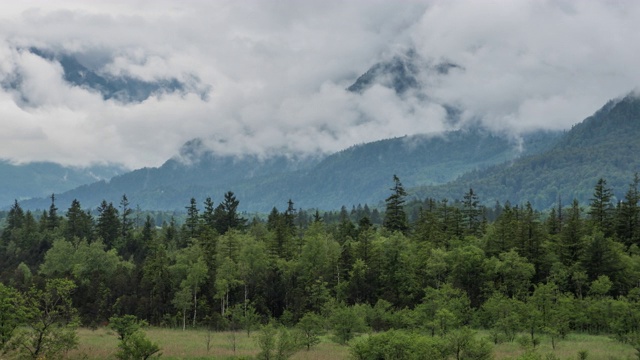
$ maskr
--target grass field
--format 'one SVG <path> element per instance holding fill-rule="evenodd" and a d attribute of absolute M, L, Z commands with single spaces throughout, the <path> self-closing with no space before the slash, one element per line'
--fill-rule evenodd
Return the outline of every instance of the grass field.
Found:
<path fill-rule="evenodd" d="M 563 359 L 579 360 L 578 355 L 580 351 L 587 351 L 588 356 L 586 360 L 626 360 L 637 359 L 634 349 L 629 345 L 620 343 L 609 337 L 583 334 L 569 334 L 567 338 L 556 343 L 556 350 L 552 348 L 551 341 L 548 337 L 542 336 L 540 345 L 537 347 L 536 352 L 543 355 L 550 354 L 554 355 L 559 359 Z M 501 360 L 514 359 L 523 354 L 525 350 L 516 342 L 498 344 L 494 348 L 495 360 Z"/>
<path fill-rule="evenodd" d="M 256 341 L 256 333 L 252 333 L 251 337 L 247 337 L 246 333 L 217 332 L 209 333 L 204 330 L 182 330 L 158 328 L 147 328 L 146 333 L 149 338 L 160 345 L 162 354 L 161 359 L 230 359 L 254 356 L 259 351 Z M 626 360 L 637 359 L 635 351 L 631 346 L 620 343 L 608 337 L 582 334 L 571 334 L 564 340 L 557 343 L 556 350 L 552 349 L 550 339 L 542 337 L 541 342 L 536 351 L 541 354 L 554 354 L 559 359 L 578 359 L 579 351 L 587 351 L 589 360 Z M 96 330 L 84 329 L 78 329 L 80 347 L 69 354 L 69 358 L 80 359 L 115 359 L 118 341 L 115 334 L 109 329 L 101 328 Z M 325 336 L 320 344 L 314 347 L 310 351 L 302 350 L 291 358 L 295 360 L 334 360 L 349 359 L 349 347 L 336 344 Z M 499 344 L 493 348 L 496 360 L 514 359 L 523 354 L 524 350 L 517 342 Z M 207 338 L 210 333 L 209 349 L 207 352 Z M 478 336 L 484 336 L 484 332 L 480 332 Z M 233 348 L 234 341 L 236 348 L 234 352 Z"/>
<path fill-rule="evenodd" d="M 252 332 L 249 338 L 245 332 L 208 332 L 204 330 L 182 330 L 158 328 L 146 328 L 145 332 L 148 338 L 160 345 L 162 354 L 161 359 L 231 359 L 244 356 L 251 357 L 257 354 L 259 350 L 256 340 L 256 332 Z M 117 336 L 109 329 L 101 328 L 93 330 L 83 328 L 78 330 L 80 346 L 70 353 L 68 357 L 79 359 L 115 359 L 118 343 Z M 349 359 L 349 348 L 335 343 L 327 338 L 323 338 L 321 343 L 314 347 L 310 351 L 302 350 L 291 358 L 295 360 L 330 360 Z M 207 341 L 209 337 L 209 349 L 207 352 Z M 232 347 L 235 341 L 235 351 Z"/>

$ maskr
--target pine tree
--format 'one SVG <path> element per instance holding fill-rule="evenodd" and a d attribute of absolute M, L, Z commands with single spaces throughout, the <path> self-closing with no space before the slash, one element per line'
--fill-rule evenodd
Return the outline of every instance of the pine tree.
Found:
<path fill-rule="evenodd" d="M 13 206 L 10 209 L 8 213 L 7 220 L 7 225 L 5 230 L 11 230 L 20 228 L 24 219 L 24 212 L 16 199 Z"/>
<path fill-rule="evenodd" d="M 60 218 L 57 214 L 58 209 L 55 204 L 55 194 L 52 194 L 50 198 L 51 198 L 51 203 L 48 214 L 47 219 L 47 228 L 48 230 L 52 230 L 56 228 L 60 225 Z"/>
<path fill-rule="evenodd" d="M 207 197 L 204 202 L 204 211 L 202 217 L 205 226 L 211 229 L 215 229 L 215 216 L 214 218 L 215 208 L 214 203 L 211 197 Z"/>
<path fill-rule="evenodd" d="M 6 225 L 2 232 L 2 246 L 6 246 L 10 240 L 14 231 L 19 230 L 22 226 L 24 221 L 25 215 L 23 210 L 19 204 L 17 200 L 15 200 L 9 211 L 7 215 L 6 221 Z"/>
<path fill-rule="evenodd" d="M 66 239 L 71 241 L 75 238 L 80 239 L 92 240 L 93 224 L 93 219 L 89 213 L 82 210 L 80 203 L 77 199 L 73 199 L 71 205 L 66 214 L 67 220 L 65 230 L 65 235 Z"/>
<path fill-rule="evenodd" d="M 97 234 L 103 241 L 107 249 L 107 250 L 118 246 L 118 240 L 121 230 L 121 226 L 118 211 L 113 205 L 113 203 L 108 203 L 104 199 L 97 210 L 99 214 L 97 219 L 96 230 Z"/>
<path fill-rule="evenodd" d="M 583 226 L 581 216 L 581 211 L 578 202 L 575 198 L 569 211 L 567 220 L 560 234 L 558 254 L 560 260 L 565 266 L 570 267 L 574 265 L 581 257 L 584 250 L 583 235 Z"/>
<path fill-rule="evenodd" d="M 482 209 L 479 208 L 479 202 L 477 194 L 476 194 L 471 187 L 468 192 L 464 196 L 462 212 L 463 218 L 465 225 L 465 231 L 469 234 L 474 235 L 478 234 L 481 222 Z"/>
<path fill-rule="evenodd" d="M 188 236 L 192 238 L 196 238 L 199 228 L 200 219 L 199 215 L 199 211 L 197 207 L 196 200 L 195 198 L 190 198 L 190 205 L 186 207 L 187 211 L 187 217 L 184 225 Z"/>
<path fill-rule="evenodd" d="M 233 192 L 229 191 L 224 196 L 223 202 L 217 206 L 214 212 L 215 226 L 219 234 L 225 234 L 230 229 L 243 229 L 246 225 L 246 220 L 239 215 L 237 210 L 239 203 Z"/>
<path fill-rule="evenodd" d="M 590 221 L 596 230 L 602 231 L 606 236 L 610 236 L 612 233 L 612 214 L 614 209 L 611 202 L 612 196 L 612 191 L 607 187 L 605 179 L 600 178 L 597 183 L 594 189 L 593 197 L 590 202 L 590 208 L 588 212 Z"/>
<path fill-rule="evenodd" d="M 625 245 L 629 246 L 633 244 L 640 245 L 640 188 L 640 175 L 635 173 L 633 182 L 631 183 L 623 201 L 620 204 L 617 214 L 617 227 L 616 232 L 619 238 Z"/>
<path fill-rule="evenodd" d="M 395 175 L 393 176 L 394 186 L 390 189 L 393 193 L 385 200 L 386 204 L 386 208 L 383 226 L 390 231 L 399 231 L 405 233 L 409 229 L 407 216 L 404 210 L 404 205 L 407 194 L 403 186 L 398 177 Z"/>
<path fill-rule="evenodd" d="M 127 198 L 126 194 L 123 194 L 120 203 L 120 208 L 121 210 L 120 215 L 121 219 L 120 224 L 121 228 L 120 232 L 121 242 L 126 243 L 130 238 L 134 225 L 131 215 L 133 211 L 129 206 L 129 202 Z"/>
<path fill-rule="evenodd" d="M 296 231 L 296 226 L 295 222 L 296 214 L 297 213 L 292 200 L 290 198 L 287 203 L 287 210 L 283 213 L 285 224 L 291 231 L 293 235 Z"/>

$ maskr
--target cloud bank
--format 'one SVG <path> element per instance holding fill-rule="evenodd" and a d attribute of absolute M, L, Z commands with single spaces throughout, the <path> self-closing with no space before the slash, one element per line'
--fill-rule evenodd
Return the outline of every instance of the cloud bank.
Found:
<path fill-rule="evenodd" d="M 291 1 L 142 1 L 126 1 L 31 1 L 0 5 L 0 122 L 0 158 L 16 161 L 53 161 L 68 165 L 86 165 L 94 163 L 117 163 L 133 168 L 158 165 L 177 153 L 181 145 L 198 136 L 214 151 L 221 154 L 306 154 L 334 152 L 355 144 L 407 134 L 440 132 L 448 128 L 444 103 L 461 109 L 463 120 L 480 120 L 493 129 L 518 133 L 535 129 L 564 129 L 582 120 L 610 99 L 635 89 L 640 79 L 640 44 L 634 38 L 640 31 L 640 2 L 538 1 L 502 2 L 476 1 Z M 86 65 L 108 76 L 131 76 L 148 82 L 171 78 L 186 82 L 196 80 L 210 91 L 206 98 L 194 93 L 159 93 L 135 104 L 103 99 L 97 92 L 64 82 L 62 66 L 26 51 L 31 46 L 72 54 Z M 360 94 L 345 91 L 367 68 L 411 48 L 429 62 L 451 61 L 465 69 L 442 76 L 426 76 L 421 80 L 426 94 L 397 94 L 391 89 L 377 85 Z"/>

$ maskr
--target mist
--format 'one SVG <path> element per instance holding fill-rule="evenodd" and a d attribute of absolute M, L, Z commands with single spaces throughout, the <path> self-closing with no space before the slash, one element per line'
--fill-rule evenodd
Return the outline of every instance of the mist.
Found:
<path fill-rule="evenodd" d="M 634 38 L 640 31 L 640 6 L 637 2 L 555 1 L 488 2 L 482 1 L 339 1 L 317 2 L 287 1 L 164 1 L 64 1 L 48 2 L 32 1 L 0 5 L 0 111 L 3 130 L 0 136 L 0 158 L 16 162 L 51 161 L 66 165 L 83 166 L 99 163 L 115 163 L 131 168 L 159 165 L 176 154 L 185 142 L 199 137 L 210 150 L 225 155 L 323 154 L 338 151 L 353 145 L 391 137 L 416 134 L 437 134 L 475 120 L 496 131 L 518 134 L 539 129 L 563 130 L 587 117 L 607 101 L 635 90 L 640 79 L 640 44 Z M 147 81 L 175 79 L 207 90 L 207 97 L 193 91 L 155 94 L 141 102 L 123 102 L 104 98 L 97 92 L 65 82 L 61 63 L 29 53 L 30 46 L 72 55 L 105 76 L 126 76 Z M 461 67 L 441 77 L 424 71 L 420 90 L 400 95 L 383 85 L 374 85 L 361 94 L 345 90 L 375 63 L 403 53 L 412 48 L 427 65 L 448 61 Z M 461 110 L 461 121 L 453 124 L 447 120 L 446 104 Z"/>

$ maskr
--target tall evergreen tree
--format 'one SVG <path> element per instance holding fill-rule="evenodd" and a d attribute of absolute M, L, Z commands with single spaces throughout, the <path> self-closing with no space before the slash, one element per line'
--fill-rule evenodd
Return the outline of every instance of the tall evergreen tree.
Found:
<path fill-rule="evenodd" d="M 231 229 L 244 229 L 247 220 L 240 216 L 238 209 L 239 202 L 232 191 L 227 191 L 224 196 L 223 202 L 217 206 L 214 212 L 216 230 L 217 230 L 219 234 L 224 234 Z"/>
<path fill-rule="evenodd" d="M 86 239 L 87 241 L 91 241 L 93 237 L 93 219 L 89 213 L 82 210 L 80 203 L 77 199 L 74 199 L 71 204 L 69 209 L 67 211 L 66 216 L 67 220 L 65 230 L 65 235 L 66 239 L 71 241 L 75 238 L 80 239 Z"/>
<path fill-rule="evenodd" d="M 292 230 L 292 233 L 295 233 L 296 226 L 295 221 L 297 211 L 296 211 L 293 201 L 290 198 L 287 203 L 287 210 L 283 213 L 285 225 Z"/>
<path fill-rule="evenodd" d="M 210 229 L 215 229 L 215 216 L 214 218 L 215 208 L 214 203 L 211 197 L 207 197 L 204 202 L 204 211 L 202 217 L 202 218 L 204 225 Z"/>
<path fill-rule="evenodd" d="M 2 232 L 2 243 L 0 247 L 1 248 L 7 245 L 11 238 L 13 232 L 19 230 L 22 226 L 25 218 L 25 214 L 23 210 L 19 204 L 17 200 L 15 200 L 9 211 L 7 215 L 6 221 L 6 225 Z"/>
<path fill-rule="evenodd" d="M 562 229 L 563 225 L 563 209 L 562 202 L 560 196 L 558 196 L 558 200 L 557 207 L 552 209 L 549 217 L 546 223 L 547 231 L 550 235 L 554 235 L 559 234 Z"/>
<path fill-rule="evenodd" d="M 52 230 L 56 228 L 60 225 L 60 218 L 57 213 L 58 208 L 56 207 L 55 202 L 55 194 L 52 194 L 50 198 L 51 198 L 51 203 L 48 214 L 47 219 L 47 229 Z"/>
<path fill-rule="evenodd" d="M 8 213 L 7 220 L 7 224 L 4 230 L 8 230 L 17 229 L 22 227 L 22 223 L 24 219 L 24 212 L 17 200 L 15 200 Z"/>
<path fill-rule="evenodd" d="M 584 250 L 583 236 L 584 232 L 581 216 L 581 210 L 579 206 L 578 201 L 574 199 L 565 224 L 560 234 L 558 254 L 561 262 L 568 267 L 572 267 L 581 257 Z"/>
<path fill-rule="evenodd" d="M 118 211 L 113 205 L 113 203 L 108 203 L 104 199 L 98 208 L 98 215 L 96 227 L 97 236 L 101 237 L 107 249 L 107 250 L 115 247 L 119 247 L 118 240 L 121 230 L 121 226 Z"/>
<path fill-rule="evenodd" d="M 633 181 L 630 185 L 624 199 L 620 204 L 617 214 L 617 221 L 616 232 L 619 238 L 625 245 L 629 246 L 633 244 L 640 245 L 640 178 L 639 174 L 635 173 Z"/>
<path fill-rule="evenodd" d="M 120 236 L 123 243 L 126 243 L 130 239 L 131 235 L 134 225 L 134 219 L 131 218 L 133 211 L 130 207 L 126 194 L 123 194 L 121 198 L 120 205 L 120 219 Z"/>
<path fill-rule="evenodd" d="M 600 178 L 595 186 L 593 196 L 590 201 L 590 208 L 588 212 L 590 222 L 596 230 L 602 231 L 607 236 L 612 236 L 612 220 L 614 208 L 611 202 L 612 196 L 612 191 L 607 187 L 606 180 L 602 178 Z"/>
<path fill-rule="evenodd" d="M 195 198 L 190 198 L 190 206 L 186 207 L 187 211 L 187 217 L 185 221 L 185 228 L 188 236 L 194 239 L 197 235 L 199 228 L 200 221 L 199 212 Z"/>
<path fill-rule="evenodd" d="M 477 195 L 471 187 L 468 192 L 464 194 L 463 201 L 463 205 L 462 212 L 463 218 L 465 225 L 465 231 L 469 234 L 475 235 L 479 232 L 481 221 L 482 210 L 479 206 L 479 200 Z"/>
<path fill-rule="evenodd" d="M 399 231 L 405 233 L 409 229 L 407 216 L 404 210 L 404 202 L 405 204 L 407 194 L 403 186 L 398 177 L 394 174 L 393 178 L 394 186 L 391 188 L 392 194 L 385 200 L 386 204 L 386 209 L 383 224 L 385 228 L 391 231 Z"/>

